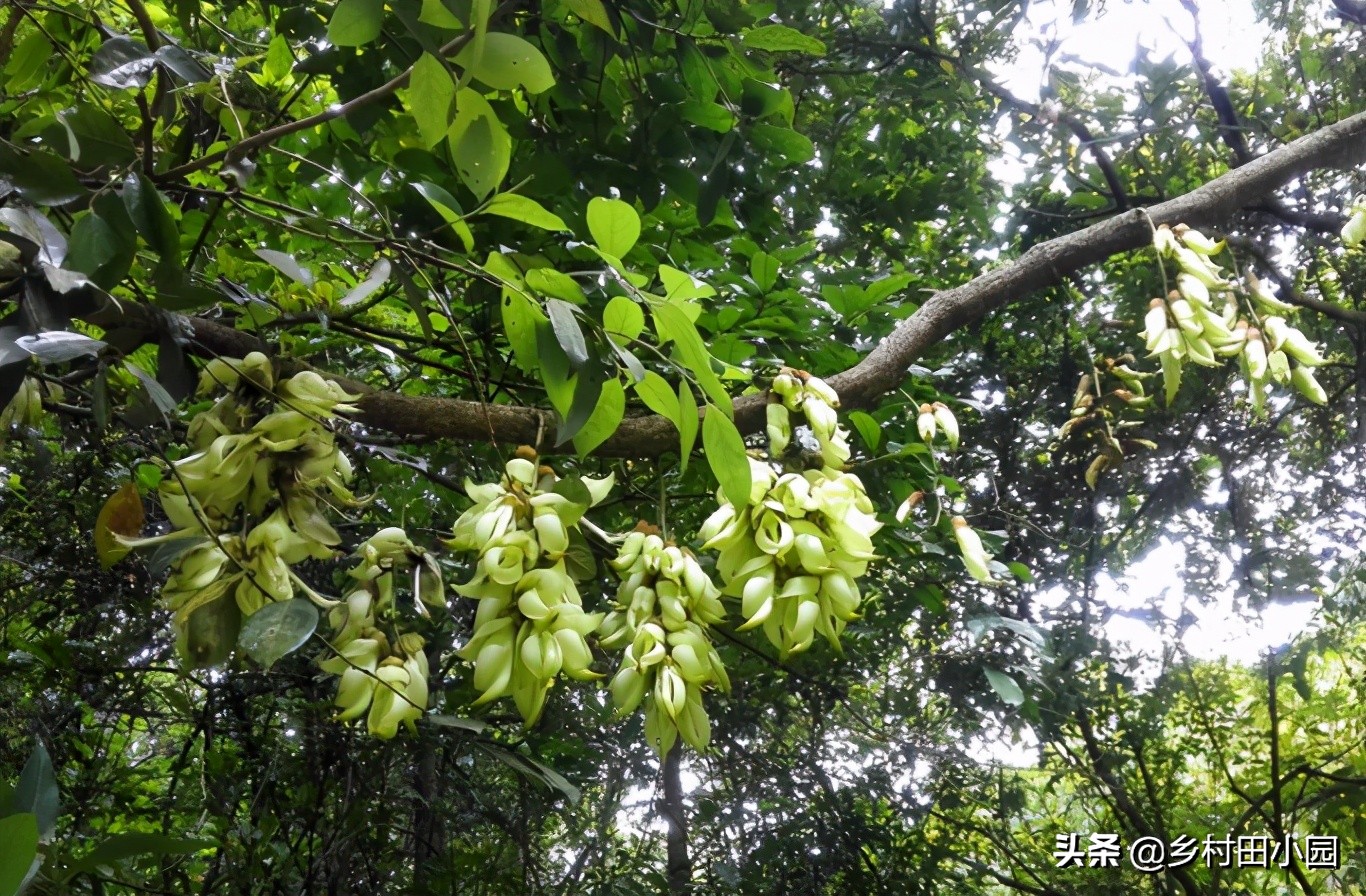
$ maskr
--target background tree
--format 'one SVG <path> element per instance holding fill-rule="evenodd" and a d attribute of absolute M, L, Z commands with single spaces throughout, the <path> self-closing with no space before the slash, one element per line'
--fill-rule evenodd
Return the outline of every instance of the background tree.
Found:
<path fill-rule="evenodd" d="M 1027 5 L 427 0 L 228 4 L 131 1 L 0 5 L 0 404 L 6 404 L 0 606 L 5 687 L 0 758 L 18 787 L 0 800 L 0 831 L 43 839 L 33 892 L 1007 892 L 1340 890 L 1362 885 L 1360 859 L 1347 850 L 1341 869 L 1173 870 L 1153 877 L 1054 867 L 1055 835 L 1108 829 L 1123 835 L 1362 834 L 1361 612 L 1354 554 L 1361 517 L 1363 252 L 1347 248 L 1366 150 L 1360 22 L 1343 5 L 1300 1 L 1265 9 L 1274 42 L 1258 72 L 1220 75 L 1193 29 L 1189 65 L 1140 52 L 1122 77 L 1049 51 L 1051 96 L 1037 104 L 997 80 L 1028 32 Z M 619 719 L 606 688 L 561 681 L 531 727 L 507 700 L 471 709 L 481 692 L 460 649 L 474 635 L 475 603 L 453 592 L 423 620 L 401 574 L 402 617 L 424 645 L 393 656 L 425 664 L 432 712 L 392 741 L 335 721 L 340 639 L 331 627 L 247 624 L 230 597 L 190 627 L 156 596 L 185 567 L 186 541 L 121 559 L 117 538 L 188 526 L 174 503 L 212 413 L 263 414 L 301 400 L 290 377 L 316 370 L 344 392 L 312 401 L 307 445 L 355 465 L 349 490 L 369 502 L 290 518 L 279 541 L 319 533 L 328 549 L 286 563 L 300 585 L 334 597 L 371 587 L 346 555 L 400 524 L 415 543 L 388 558 L 463 584 L 478 574 L 470 554 L 442 546 L 471 502 L 461 483 L 495 481 L 520 443 L 556 467 L 569 503 L 590 504 L 579 482 L 613 474 L 573 549 L 587 610 L 608 611 L 618 584 L 609 537 L 646 519 L 688 545 L 746 464 L 728 425 L 761 445 L 769 386 L 784 364 L 811 371 L 838 389 L 857 472 L 883 522 L 859 614 L 840 642 L 786 655 L 760 629 L 710 628 L 733 688 L 707 694 L 711 747 L 655 756 L 638 712 Z M 1141 335 L 1150 300 L 1174 286 L 1178 265 L 1147 248 L 1159 225 L 1189 224 L 1228 239 L 1224 272 L 1254 273 L 1323 352 L 1321 405 L 1277 387 L 1255 415 L 1247 367 L 1190 365 L 1168 401 Z M 1318 591 L 1328 614 L 1322 631 L 1252 672 L 1177 657 L 1145 671 L 1105 641 L 1103 586 L 1162 539 L 1184 550 L 1187 594 L 1249 608 Z M 982 759 L 983 744 L 1027 732 L 1039 742 L 1039 769 L 1007 769 Z M 952 519 L 964 515 L 1000 561 L 975 580 Z M 950 451 L 942 416 L 924 437 L 921 407 L 940 402 L 961 421 L 962 447 Z M 274 452 L 272 485 L 304 480 L 302 447 Z M 224 392 L 258 351 L 271 388 Z M 1145 372 L 1149 406 L 1123 398 L 1119 364 Z M 591 636 L 593 668 L 611 677 L 621 660 Z M 0 888 L 29 873 L 25 856 L 0 865 Z M 787 461 L 799 466 L 819 445 L 800 434 Z M 1160 621 L 1174 644 L 1195 617 Z"/>

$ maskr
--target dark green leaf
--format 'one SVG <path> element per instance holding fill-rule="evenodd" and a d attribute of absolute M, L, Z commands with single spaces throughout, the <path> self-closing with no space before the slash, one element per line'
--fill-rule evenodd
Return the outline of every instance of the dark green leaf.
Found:
<path fill-rule="evenodd" d="M 335 45 L 344 47 L 359 46 L 370 43 L 380 36 L 382 30 L 384 17 L 384 0 L 338 0 L 327 29 L 328 39 Z"/>
<path fill-rule="evenodd" d="M 21 813 L 0 819 L 0 863 L 0 896 L 17 896 L 28 877 L 37 855 L 38 835 L 38 825 L 35 816 L 30 813 Z"/>
<path fill-rule="evenodd" d="M 46 149 L 34 148 L 25 153 L 18 152 L 0 140 L 0 175 L 7 177 L 15 189 L 26 199 L 35 205 L 48 206 L 63 205 L 84 197 L 87 192 L 77 179 L 68 162 Z"/>
<path fill-rule="evenodd" d="M 281 658 L 302 646 L 316 629 L 319 618 L 317 608 L 305 598 L 270 603 L 247 618 L 242 627 L 237 645 L 264 668 L 269 669 Z"/>
<path fill-rule="evenodd" d="M 16 784 L 9 812 L 31 813 L 36 819 L 39 838 L 45 840 L 52 836 L 59 811 L 59 791 L 50 757 L 44 745 L 36 741 Z"/>
<path fill-rule="evenodd" d="M 579 370 L 588 361 L 589 355 L 584 335 L 577 319 L 574 306 L 559 299 L 551 298 L 546 301 L 546 309 L 556 338 L 569 361 L 573 370 Z"/>
<path fill-rule="evenodd" d="M 94 872 L 102 866 L 108 866 L 134 856 L 157 856 L 184 855 L 214 848 L 217 844 L 210 840 L 178 838 L 159 833 L 143 832 L 130 832 L 113 835 L 102 841 L 68 868 L 68 879 L 76 874 Z"/>
<path fill-rule="evenodd" d="M 118 89 L 140 89 L 149 85 L 155 66 L 155 57 L 143 43 L 119 35 L 106 41 L 93 54 L 87 69 L 89 77 L 96 83 Z"/>
<path fill-rule="evenodd" d="M 616 431 L 623 418 L 625 409 L 625 392 L 618 378 L 610 378 L 603 383 L 597 403 L 591 415 L 573 439 L 576 451 L 581 455 L 585 456 L 590 454 Z"/>
<path fill-rule="evenodd" d="M 159 254 L 164 263 L 177 261 L 179 257 L 179 232 L 176 222 L 154 185 L 139 172 L 128 176 L 124 181 L 122 194 L 126 210 L 138 232 L 150 247 Z"/>

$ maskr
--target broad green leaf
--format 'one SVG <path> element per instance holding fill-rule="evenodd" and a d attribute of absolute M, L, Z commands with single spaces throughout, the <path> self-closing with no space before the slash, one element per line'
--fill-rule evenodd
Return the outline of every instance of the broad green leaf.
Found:
<path fill-rule="evenodd" d="M 618 378 L 611 378 L 602 384 L 597 403 L 591 415 L 573 439 L 576 451 L 583 456 L 589 455 L 610 436 L 615 432 L 623 419 L 625 407 L 625 392 Z"/>
<path fill-rule="evenodd" d="M 464 30 L 464 24 L 442 0 L 422 0 L 422 4 L 419 21 L 436 27 L 451 30 Z"/>
<path fill-rule="evenodd" d="M 511 140 L 491 106 L 478 92 L 465 87 L 456 94 L 456 115 L 448 137 L 458 174 L 467 187 L 481 199 L 494 191 L 505 176 L 510 162 Z"/>
<path fill-rule="evenodd" d="M 991 687 L 1003 701 L 1012 706 L 1021 706 L 1025 700 L 1025 696 L 1020 686 L 1012 676 L 993 668 L 987 667 L 984 672 Z"/>
<path fill-rule="evenodd" d="M 370 43 L 381 35 L 384 17 L 384 0 L 339 0 L 336 6 L 328 26 L 328 40 L 337 46 L 348 47 L 360 46 Z"/>
<path fill-rule="evenodd" d="M 743 439 L 735 425 L 728 415 L 715 405 L 708 404 L 702 423 L 702 435 L 704 451 L 709 465 L 728 500 L 738 508 L 748 505 L 751 482 L 751 473 Z"/>
<path fill-rule="evenodd" d="M 692 100 L 679 105 L 676 112 L 682 119 L 692 124 L 723 134 L 732 131 L 737 121 L 737 116 L 727 107 L 714 102 Z"/>
<path fill-rule="evenodd" d="M 452 123 L 451 112 L 456 90 L 453 77 L 439 59 L 429 53 L 423 53 L 414 65 L 408 86 L 402 91 L 401 96 L 416 122 L 424 146 L 430 148 L 441 142 L 447 134 Z"/>
<path fill-rule="evenodd" d="M 882 434 L 881 427 L 873 417 L 862 411 L 855 410 L 849 413 L 848 419 L 870 450 L 876 451 L 880 443 Z"/>
<path fill-rule="evenodd" d="M 826 48 L 823 42 L 789 26 L 778 24 L 768 24 L 746 30 L 741 36 L 741 42 L 749 48 L 773 52 L 798 52 L 816 56 L 824 55 Z"/>
<path fill-rule="evenodd" d="M 279 84 L 287 80 L 292 72 L 295 60 L 288 41 L 284 35 L 276 34 L 270 42 L 262 69 L 262 75 L 266 85 Z"/>
<path fill-rule="evenodd" d="M 117 89 L 144 89 L 150 82 L 156 63 L 155 57 L 145 44 L 122 36 L 115 36 L 105 41 L 92 55 L 87 71 L 91 80 L 98 84 Z"/>
<path fill-rule="evenodd" d="M 0 819 L 0 863 L 0 896 L 16 896 L 27 879 L 37 854 L 38 836 L 38 822 L 32 813 L 19 813 Z"/>
<path fill-rule="evenodd" d="M 503 193 L 491 197 L 480 212 L 516 220 L 541 229 L 553 231 L 565 231 L 570 230 L 563 220 L 543 207 L 539 202 L 519 194 Z"/>
<path fill-rule="evenodd" d="M 463 213 L 457 200 L 445 189 L 435 184 L 427 182 L 420 182 L 412 185 L 415 190 L 419 192 L 461 239 L 467 252 L 472 252 L 474 248 L 473 234 L 464 220 Z"/>
<path fill-rule="evenodd" d="M 700 307 L 689 300 L 716 295 L 715 287 L 698 280 L 690 274 L 667 265 L 660 265 L 657 273 L 664 288 L 664 294 L 666 299 L 683 309 L 691 321 L 696 321 L 701 311 Z"/>
<path fill-rule="evenodd" d="M 675 427 L 681 429 L 680 423 L 679 400 L 677 393 L 660 374 L 649 370 L 643 379 L 635 384 L 636 393 L 650 410 L 665 417 L 674 423 Z"/>
<path fill-rule="evenodd" d="M 575 305 L 584 305 L 587 300 L 582 288 L 573 278 L 553 268 L 544 267 L 528 270 L 525 276 L 526 285 L 541 295 L 556 298 Z"/>
<path fill-rule="evenodd" d="M 694 324 L 679 306 L 671 303 L 659 303 L 652 308 L 656 332 L 662 346 L 673 341 L 680 362 L 693 376 L 712 402 L 723 409 L 727 414 L 731 414 L 731 399 L 711 366 L 712 358 Z"/>
<path fill-rule="evenodd" d="M 619 344 L 624 345 L 639 337 L 645 326 L 644 312 L 636 301 L 625 295 L 614 296 L 608 303 L 603 313 L 603 326 L 611 338 Z"/>
<path fill-rule="evenodd" d="M 776 283 L 779 270 L 779 264 L 776 258 L 764 252 L 757 252 L 750 258 L 750 274 L 761 292 L 768 293 Z"/>
<path fill-rule="evenodd" d="M 609 380 L 609 374 L 614 379 L 614 371 L 610 372 L 600 360 L 596 359 L 584 368 L 572 380 L 573 396 L 568 413 L 562 415 L 562 421 L 556 432 L 556 446 L 563 445 L 577 435 L 589 420 L 597 407 L 604 384 Z"/>
<path fill-rule="evenodd" d="M 208 601 L 188 614 L 177 639 L 177 650 L 183 661 L 191 668 L 204 668 L 220 664 L 228 659 L 237 643 L 242 623 L 242 614 L 233 596 L 220 593 L 217 599 Z M 187 548 L 191 543 L 189 539 L 184 539 Z"/>
<path fill-rule="evenodd" d="M 574 395 L 574 384 L 568 358 L 556 338 L 552 325 L 548 321 L 536 327 L 537 347 L 537 359 L 539 363 L 539 372 L 549 400 L 562 419 L 567 418 L 573 403 Z"/>
<path fill-rule="evenodd" d="M 677 392 L 678 417 L 676 423 L 680 433 L 680 471 L 685 473 L 696 441 L 700 422 L 696 399 L 690 386 L 686 381 L 680 380 Z"/>
<path fill-rule="evenodd" d="M 469 731 L 473 733 L 481 733 L 490 727 L 488 722 L 456 716 L 437 714 L 424 716 L 424 722 L 434 724 L 439 726 Z"/>
<path fill-rule="evenodd" d="M 17 152 L 0 141 L 0 177 L 6 178 L 15 190 L 33 205 L 48 206 L 63 205 L 83 197 L 88 193 L 76 177 L 67 161 L 48 150 L 40 148 L 33 148 L 24 153 Z"/>
<path fill-rule="evenodd" d="M 530 373 L 539 370 L 537 335 L 538 327 L 549 321 L 537 303 L 512 286 L 505 286 L 502 291 L 501 305 L 503 326 L 516 363 L 524 370 Z"/>
<path fill-rule="evenodd" d="M 34 29 L 14 47 L 4 68 L 7 92 L 11 95 L 18 95 L 38 85 L 50 71 L 49 66 L 53 53 L 52 46 L 40 30 Z"/>
<path fill-rule="evenodd" d="M 16 785 L 7 812 L 32 813 L 37 823 L 39 838 L 43 840 L 50 838 L 55 828 L 60 807 L 58 786 L 50 757 L 45 746 L 40 742 L 36 742 L 26 761 Z"/>
<path fill-rule="evenodd" d="M 454 63 L 468 70 L 476 79 L 497 90 L 508 90 L 521 87 L 534 94 L 547 90 L 555 84 L 553 72 L 541 51 L 525 39 L 516 35 L 498 32 L 490 32 L 485 35 L 481 56 L 471 44 L 460 51 L 453 59 Z"/>
<path fill-rule="evenodd" d="M 96 106 L 89 104 L 82 104 L 75 108 L 58 112 L 57 119 L 67 133 L 69 144 L 68 156 L 72 162 L 80 162 L 80 168 L 84 170 L 105 166 L 115 167 L 125 165 L 137 158 L 137 150 L 128 134 L 113 116 Z"/>
<path fill-rule="evenodd" d="M 608 11 L 602 0 L 566 0 L 566 4 L 573 13 L 584 21 L 595 26 L 615 38 L 617 34 Z"/>
<path fill-rule="evenodd" d="M 157 856 L 184 855 L 214 848 L 217 844 L 212 840 L 180 838 L 153 832 L 130 832 L 112 835 L 103 840 L 90 851 L 72 864 L 67 870 L 67 879 L 76 874 L 94 872 L 102 866 L 108 866 L 134 856 Z"/>
<path fill-rule="evenodd" d="M 807 163 L 816 157 L 814 145 L 808 137 L 789 128 L 761 123 L 750 125 L 746 132 L 751 141 L 769 157 L 782 162 L 781 168 Z"/>
<path fill-rule="evenodd" d="M 179 257 L 179 231 L 175 220 L 153 184 L 139 172 L 128 176 L 124 181 L 122 195 L 126 210 L 137 231 L 151 248 L 161 256 L 163 262 L 177 262 Z"/>
<path fill-rule="evenodd" d="M 547 300 L 546 307 L 555 336 L 570 362 L 572 369 L 577 370 L 588 361 L 589 355 L 584 335 L 576 317 L 574 306 L 560 299 L 551 298 Z"/>
<path fill-rule="evenodd" d="M 313 603 L 306 599 L 293 599 L 268 604 L 247 618 L 242 627 L 237 645 L 264 668 L 269 670 L 280 658 L 300 648 L 316 630 L 320 614 Z"/>
<path fill-rule="evenodd" d="M 589 201 L 586 214 L 589 231 L 599 249 L 621 259 L 636 243 L 641 231 L 641 223 L 638 215 L 631 205 L 621 200 L 596 197 Z"/>
<path fill-rule="evenodd" d="M 78 219 L 71 229 L 69 253 L 64 265 L 67 269 L 84 273 L 96 284 L 105 289 L 110 289 L 127 275 L 134 253 L 135 245 L 129 245 L 125 234 L 120 233 L 98 213 L 92 212 Z"/>

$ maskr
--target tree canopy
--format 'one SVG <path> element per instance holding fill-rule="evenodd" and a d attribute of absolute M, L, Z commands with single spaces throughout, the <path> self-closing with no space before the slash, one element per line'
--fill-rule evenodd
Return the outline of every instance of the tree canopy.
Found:
<path fill-rule="evenodd" d="M 205 4 L 191 0 L 11 1 L 0 5 L 0 674 L 0 893 L 1091 893 L 1362 892 L 1366 835 L 1366 574 L 1359 557 L 1366 434 L 1366 11 L 1350 0 L 1256 3 L 1269 38 L 1256 71 L 1223 70 L 1204 42 L 1222 23 L 1190 0 L 1167 5 L 1172 50 L 1137 44 L 1122 59 L 1083 59 L 1059 36 L 1069 23 L 1104 22 L 1118 4 L 827 0 L 357 0 Z M 1191 631 L 1215 604 L 1239 614 L 1314 598 L 1314 624 L 1250 666 L 1190 655 Z M 1143 593 L 1155 657 L 1116 646 L 1108 626 L 1130 584 Z M 1127 571 L 1169 557 L 1168 603 Z M 1013 88 L 1025 49 L 1043 58 L 1039 95 Z"/>

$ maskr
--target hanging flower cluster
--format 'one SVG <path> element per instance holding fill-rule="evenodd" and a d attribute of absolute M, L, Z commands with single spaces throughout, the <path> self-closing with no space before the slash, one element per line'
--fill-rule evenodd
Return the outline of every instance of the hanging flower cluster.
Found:
<path fill-rule="evenodd" d="M 817 633 L 824 636 L 836 650 L 845 624 L 856 617 L 861 598 L 857 579 L 865 573 L 873 554 L 871 537 L 881 526 L 861 480 L 839 469 L 848 458 L 847 433 L 837 425 L 838 397 L 826 383 L 802 371 L 786 369 L 775 378 L 768 408 L 779 406 L 788 412 L 798 405 L 820 446 L 823 465 L 820 469 L 778 474 L 771 463 L 750 458 L 751 492 L 744 506 L 737 506 L 718 490 L 719 508 L 705 522 L 699 534 L 704 548 L 719 551 L 717 566 L 725 594 L 741 599 L 742 630 L 759 626 L 783 657 L 808 649 Z M 770 455 L 775 456 L 792 440 L 791 417 L 783 412 L 769 416 Z"/>
<path fill-rule="evenodd" d="M 1246 293 L 1250 297 L 1252 320 L 1240 315 L 1236 283 L 1225 278 L 1221 267 L 1211 259 L 1225 246 L 1181 224 L 1169 229 L 1165 224 L 1155 230 L 1154 243 L 1161 257 L 1177 264 L 1176 287 L 1165 299 L 1153 298 L 1146 315 L 1144 335 L 1149 352 L 1160 359 L 1168 404 L 1178 392 L 1184 360 L 1211 367 L 1222 366 L 1221 358 L 1238 357 L 1248 381 L 1250 401 L 1257 412 L 1264 406 L 1267 386 L 1272 382 L 1292 385 L 1310 400 L 1321 403 L 1327 400 L 1311 369 L 1325 362 L 1317 348 L 1282 316 L 1296 309 L 1274 298 L 1252 277 L 1248 277 Z"/>
<path fill-rule="evenodd" d="M 565 563 L 584 512 L 607 497 L 615 478 L 561 480 L 550 467 L 537 465 L 535 452 L 525 447 L 506 464 L 504 476 L 497 482 L 479 485 L 466 481 L 466 491 L 475 504 L 457 520 L 448 547 L 478 556 L 474 578 L 455 589 L 461 595 L 479 600 L 472 637 L 458 655 L 475 664 L 474 687 L 482 693 L 475 706 L 511 694 L 526 724 L 531 725 L 540 717 L 548 690 L 561 672 L 572 678 L 586 680 L 601 677 L 590 669 L 592 655 L 585 638 L 598 627 L 603 615 L 584 612 L 578 588 Z"/>
<path fill-rule="evenodd" d="M 719 591 L 690 551 L 665 541 L 655 528 L 643 525 L 626 535 L 612 566 L 622 578 L 613 608 L 599 626 L 599 643 L 608 650 L 624 648 L 624 657 L 609 687 L 618 714 L 629 714 L 645 701 L 645 737 L 662 757 L 680 737 L 695 749 L 704 749 L 710 740 L 711 724 L 702 702 L 702 690 L 713 685 L 726 692 L 730 686 L 726 670 L 711 641 L 709 628 L 726 618 Z"/>
<path fill-rule="evenodd" d="M 187 436 L 194 453 L 172 464 L 158 487 L 160 502 L 175 531 L 149 539 L 120 539 L 130 548 L 183 539 L 197 539 L 173 563 L 161 597 L 172 611 L 180 653 L 195 665 L 210 665 L 225 660 L 233 645 L 207 636 L 195 616 L 218 619 L 217 631 L 235 631 L 243 619 L 269 603 L 293 599 L 296 588 L 315 598 L 290 567 L 306 560 L 331 558 L 340 538 L 328 520 L 329 507 L 357 503 L 347 486 L 353 474 L 350 462 L 337 447 L 330 423 L 339 414 L 354 412 L 354 396 L 313 372 L 303 372 L 277 383 L 271 361 L 262 353 L 253 353 L 240 360 L 217 359 L 206 365 L 198 389 L 202 397 L 222 388 L 228 393 L 191 422 Z"/>
<path fill-rule="evenodd" d="M 402 528 L 387 527 L 362 543 L 353 554 L 359 562 L 347 573 L 352 589 L 328 612 L 333 634 L 329 642 L 334 654 L 318 663 L 322 671 L 340 677 L 335 702 L 341 722 L 365 717 L 368 733 L 385 740 L 394 737 L 401 724 L 412 731 L 427 707 L 429 668 L 422 634 L 402 631 L 396 611 L 395 592 L 397 574 L 411 570 L 419 614 L 427 615 L 422 603 L 443 607 L 445 602 L 440 570 L 430 555 L 412 542 Z"/>

